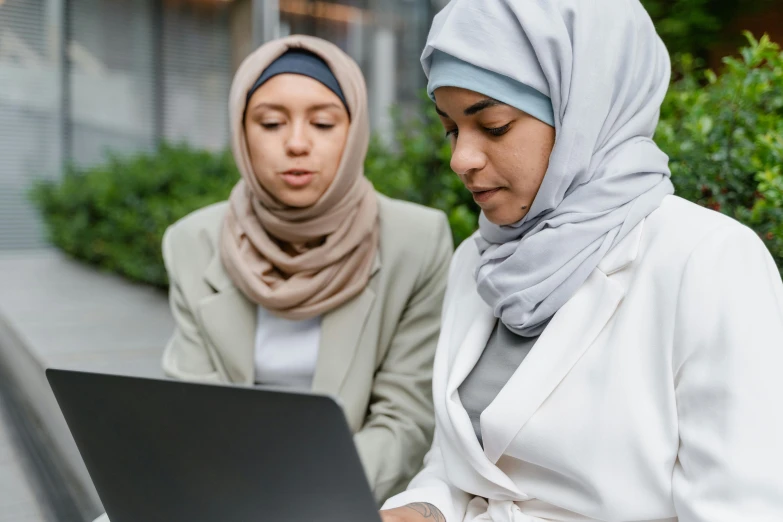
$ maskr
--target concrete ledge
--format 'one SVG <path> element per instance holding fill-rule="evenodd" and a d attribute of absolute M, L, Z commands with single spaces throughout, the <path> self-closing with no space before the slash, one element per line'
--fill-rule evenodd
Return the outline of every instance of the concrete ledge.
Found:
<path fill-rule="evenodd" d="M 50 460 L 57 469 L 55 474 L 65 478 L 65 485 L 85 520 L 91 520 L 102 511 L 100 501 L 43 372 L 52 367 L 158 377 L 162 376 L 160 365 L 161 351 L 173 329 L 173 322 L 164 293 L 156 289 L 128 283 L 118 277 L 97 272 L 93 269 L 72 261 L 55 251 L 47 250 L 0 255 L 0 364 L 26 411 L 41 427 L 52 453 Z"/>

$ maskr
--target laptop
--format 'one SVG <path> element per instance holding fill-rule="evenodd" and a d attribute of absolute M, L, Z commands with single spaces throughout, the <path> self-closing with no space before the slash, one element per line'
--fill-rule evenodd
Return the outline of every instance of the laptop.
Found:
<path fill-rule="evenodd" d="M 380 518 L 342 409 L 330 396 L 275 390 L 49 369 L 46 376 L 111 522 L 378 522 Z"/>

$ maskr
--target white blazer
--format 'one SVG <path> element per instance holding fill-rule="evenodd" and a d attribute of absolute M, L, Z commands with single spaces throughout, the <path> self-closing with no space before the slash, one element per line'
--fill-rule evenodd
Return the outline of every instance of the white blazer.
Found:
<path fill-rule="evenodd" d="M 491 309 L 477 294 L 473 273 L 480 259 L 474 241 L 467 241 L 457 250 L 451 266 L 433 378 L 436 419 L 436 436 L 423 468 L 406 491 L 386 502 L 385 510 L 413 502 L 429 502 L 440 509 L 448 522 L 487 521 L 499 522 L 578 521 L 783 522 L 783 283 L 770 255 L 754 232 L 727 217 L 671 196 L 607 255 L 581 288 L 554 317 L 532 351 L 480 418 L 485 449 L 479 444 L 457 390 L 478 359 L 496 322 Z"/>

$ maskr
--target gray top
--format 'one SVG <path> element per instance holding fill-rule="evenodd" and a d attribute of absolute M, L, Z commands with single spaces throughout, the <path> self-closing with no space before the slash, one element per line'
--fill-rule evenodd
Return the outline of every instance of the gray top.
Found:
<path fill-rule="evenodd" d="M 470 418 L 478 440 L 483 445 L 480 426 L 480 415 L 497 396 L 535 344 L 539 337 L 522 337 L 510 331 L 502 322 L 498 321 L 496 327 L 491 335 L 485 348 L 475 366 L 459 388 L 459 397 Z"/>

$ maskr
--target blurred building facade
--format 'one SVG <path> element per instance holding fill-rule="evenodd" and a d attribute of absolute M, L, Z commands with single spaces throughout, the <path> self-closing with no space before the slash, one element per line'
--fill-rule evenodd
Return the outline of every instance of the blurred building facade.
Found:
<path fill-rule="evenodd" d="M 46 244 L 41 223 L 26 194 L 35 179 L 57 179 L 69 163 L 83 168 L 105 161 L 106 153 L 129 154 L 153 149 L 161 141 L 188 143 L 193 146 L 217 151 L 228 145 L 227 99 L 233 72 L 246 55 L 266 40 L 294 33 L 316 35 L 337 44 L 359 62 L 368 84 L 373 131 L 389 139 L 393 132 L 389 109 L 392 105 L 413 106 L 425 81 L 417 61 L 433 14 L 446 2 L 439 0 L 0 0 L 0 250 L 40 247 Z"/>

